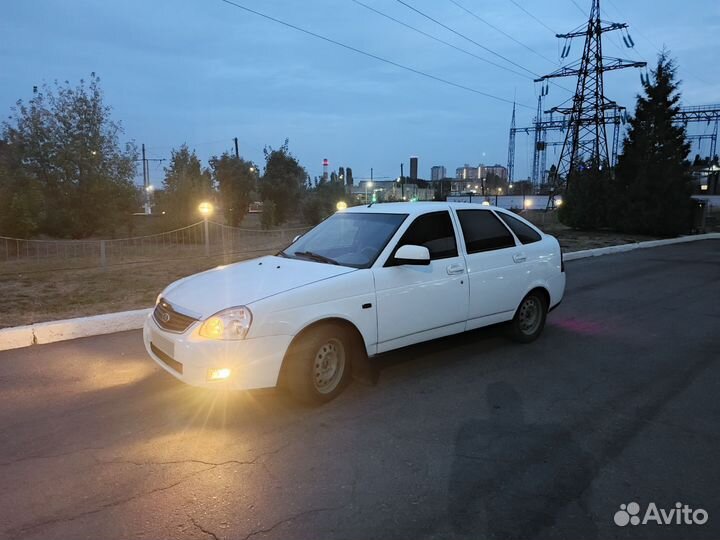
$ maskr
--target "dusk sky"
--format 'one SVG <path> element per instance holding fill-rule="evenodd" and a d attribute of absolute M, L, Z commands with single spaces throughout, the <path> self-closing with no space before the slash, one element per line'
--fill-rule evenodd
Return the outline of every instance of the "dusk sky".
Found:
<path fill-rule="evenodd" d="M 501 101 L 438 82 L 361 55 L 249 13 L 218 0 L 167 0 L 108 2 L 86 0 L 5 2 L 0 20 L 0 104 L 5 117 L 17 99 L 30 99 L 33 86 L 57 79 L 74 83 L 96 71 L 115 119 L 123 122 L 124 139 L 146 144 L 150 158 L 168 158 L 171 149 L 185 142 L 204 159 L 232 148 L 232 137 L 239 137 L 241 155 L 262 164 L 263 145 L 279 146 L 287 136 L 291 149 L 312 176 L 320 175 L 322 159 L 328 157 L 332 167 L 351 166 L 356 180 L 368 177 L 373 166 L 375 178 L 399 176 L 399 164 L 413 154 L 420 157 L 420 176 L 429 178 L 431 165 L 446 165 L 449 174 L 465 163 L 507 163 L 508 132 L 514 95 L 518 103 L 517 125 L 531 124 L 539 88 L 528 71 L 542 75 L 556 69 L 562 44 L 550 31 L 567 32 L 584 23 L 591 2 L 583 0 L 455 0 L 523 45 L 468 14 L 450 0 L 404 0 L 411 5 L 518 65 L 513 65 L 410 10 L 396 0 L 361 0 L 367 5 L 519 74 L 497 67 L 432 40 L 383 17 L 352 0 L 237 0 L 240 4 L 384 58 L 505 100 Z M 629 23 L 635 49 L 625 49 L 619 35 L 604 34 L 605 54 L 655 63 L 658 49 L 665 45 L 678 61 L 684 105 L 720 102 L 720 4 L 715 0 L 695 0 L 681 3 L 664 0 L 606 1 L 602 3 L 604 19 Z M 632 110 L 641 79 L 638 69 L 605 74 L 606 94 Z M 526 135 L 517 136 L 516 178 L 527 176 L 532 156 Z M 565 102 L 572 93 L 552 85 L 546 107 Z M 152 183 L 160 185 L 162 165 L 151 165 Z M 582 51 L 582 42 L 574 41 L 568 60 L 573 62 Z M 572 91 L 574 79 L 557 80 Z"/>

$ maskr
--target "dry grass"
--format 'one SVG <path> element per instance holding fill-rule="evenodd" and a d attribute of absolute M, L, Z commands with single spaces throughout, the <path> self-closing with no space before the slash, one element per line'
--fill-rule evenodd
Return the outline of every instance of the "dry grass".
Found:
<path fill-rule="evenodd" d="M 46 321 L 149 307 L 153 304 L 158 293 L 168 284 L 180 278 L 229 262 L 233 262 L 277 251 L 273 249 L 268 251 L 236 256 L 228 261 L 221 256 L 208 258 L 203 257 L 190 259 L 122 265 L 109 267 L 104 271 L 98 268 L 91 268 L 60 271 L 38 271 L 30 273 L 16 273 L 0 275 L 0 328 Z"/>
<path fill-rule="evenodd" d="M 277 251 L 276 247 L 265 251 L 235 255 L 229 261 L 221 256 L 207 258 L 200 257 L 172 260 L 143 262 L 112 266 L 104 270 L 97 267 L 94 258 L 89 268 L 58 271 L 44 269 L 40 266 L 0 265 L 0 328 L 53 320 L 135 309 L 146 308 L 152 305 L 158 293 L 168 284 L 178 279 L 222 264 L 246 259 Z M 599 232 L 590 233 L 572 230 L 558 223 L 555 213 L 533 211 L 522 214 L 547 232 L 557 236 L 565 252 L 635 242 L 650 239 L 646 237 Z"/>
<path fill-rule="evenodd" d="M 545 232 L 554 236 L 558 239 L 564 252 L 570 252 L 638 242 L 657 239 L 656 237 L 640 235 L 622 234 L 610 231 L 581 231 L 573 229 L 559 223 L 556 212 L 532 211 L 526 211 L 520 214 Z"/>

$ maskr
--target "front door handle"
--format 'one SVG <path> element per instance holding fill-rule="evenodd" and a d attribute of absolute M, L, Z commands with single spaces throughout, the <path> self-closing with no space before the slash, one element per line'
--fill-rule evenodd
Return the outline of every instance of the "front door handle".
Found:
<path fill-rule="evenodd" d="M 513 254 L 513 259 L 515 263 L 520 263 L 526 261 L 527 257 L 526 256 L 524 253 Z"/>
<path fill-rule="evenodd" d="M 446 268 L 447 274 L 451 275 L 455 275 L 464 273 L 465 272 L 465 268 L 463 265 L 459 264 L 452 264 L 454 265 L 450 265 Z"/>

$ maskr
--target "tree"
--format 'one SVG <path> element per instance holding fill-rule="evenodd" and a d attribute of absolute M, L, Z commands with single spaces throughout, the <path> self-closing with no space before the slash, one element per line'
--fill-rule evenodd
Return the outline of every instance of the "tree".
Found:
<path fill-rule="evenodd" d="M 336 211 L 337 203 L 341 201 L 347 202 L 347 198 L 344 184 L 337 182 L 320 182 L 317 187 L 308 192 L 303 202 L 303 216 L 306 222 L 313 225 L 317 224 Z"/>
<path fill-rule="evenodd" d="M 609 222 L 608 215 L 608 208 L 610 181 L 608 169 L 592 165 L 580 164 L 577 171 L 572 175 L 572 181 L 569 185 L 562 199 L 562 203 L 558 212 L 558 218 L 562 223 L 578 229 L 595 229 L 606 228 Z"/>
<path fill-rule="evenodd" d="M 100 231 L 114 232 L 117 226 L 129 223 L 132 212 L 137 209 L 137 190 L 133 182 L 137 153 L 133 144 L 128 143 L 122 149 L 118 140 L 122 130 L 121 125 L 110 118 L 111 109 L 104 104 L 99 78 L 93 72 L 88 83 L 83 80 L 74 88 L 69 83 L 46 85 L 28 102 L 18 101 L 9 119 L 2 124 L 2 138 L 12 150 L 5 153 L 0 171 L 0 189 L 3 193 L 0 209 L 5 221 L 22 224 L 27 234 L 39 232 L 57 236 L 85 237 Z"/>
<path fill-rule="evenodd" d="M 289 152 L 287 139 L 277 151 L 267 146 L 264 150 L 266 164 L 264 174 L 260 182 L 260 191 L 263 201 L 272 201 L 274 205 L 274 224 L 281 224 L 288 220 L 289 216 L 296 211 L 305 188 L 307 173 L 294 156 Z"/>
<path fill-rule="evenodd" d="M 260 219 L 262 229 L 266 230 L 271 229 L 276 220 L 275 214 L 276 210 L 276 204 L 271 200 L 263 200 L 263 210 Z"/>
<path fill-rule="evenodd" d="M 209 161 L 213 174 L 213 178 L 219 189 L 220 203 L 224 211 L 226 223 L 231 226 L 235 227 L 239 225 L 247 213 L 251 198 L 251 194 L 255 187 L 255 172 L 257 168 L 253 163 L 224 152 L 220 157 L 213 156 Z"/>
<path fill-rule="evenodd" d="M 209 170 L 203 168 L 194 150 L 190 151 L 184 143 L 180 148 L 171 152 L 170 164 L 165 169 L 165 177 L 163 181 L 163 192 L 159 201 L 166 210 L 170 222 L 177 226 L 185 225 L 195 220 L 198 216 L 198 206 L 204 200 L 213 198 L 213 181 Z"/>
<path fill-rule="evenodd" d="M 623 145 L 623 152 L 618 161 L 613 196 L 613 220 L 617 229 L 623 232 L 667 236 L 673 236 L 687 231 L 690 227 L 692 182 L 689 163 L 686 159 L 690 150 L 684 127 L 674 122 L 679 109 L 680 96 L 675 78 L 676 71 L 674 62 L 663 51 L 652 74 L 652 80 L 643 84 L 644 95 L 638 95 L 635 114 L 630 120 L 630 128 Z"/>

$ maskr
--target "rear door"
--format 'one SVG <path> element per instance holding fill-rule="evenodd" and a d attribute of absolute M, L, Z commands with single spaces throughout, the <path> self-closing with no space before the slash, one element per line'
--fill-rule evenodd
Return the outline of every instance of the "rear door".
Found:
<path fill-rule="evenodd" d="M 383 267 L 374 269 L 377 304 L 378 330 L 378 353 L 414 343 L 464 331 L 468 307 L 468 284 L 465 261 L 458 248 L 458 238 L 448 210 L 421 214 L 413 221 L 397 243 Z M 392 257 L 397 249 L 406 244 L 426 246 L 430 253 L 431 260 L 429 265 L 397 265 Z"/>
<path fill-rule="evenodd" d="M 467 330 L 511 318 L 525 293 L 530 280 L 529 268 L 526 264 L 527 257 L 506 225 L 489 209 L 457 209 L 458 220 L 461 227 L 466 256 L 468 276 L 470 286 Z"/>

